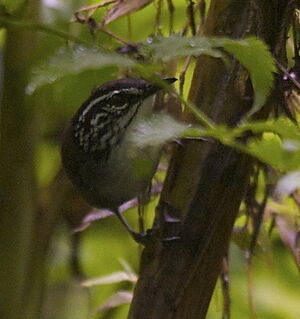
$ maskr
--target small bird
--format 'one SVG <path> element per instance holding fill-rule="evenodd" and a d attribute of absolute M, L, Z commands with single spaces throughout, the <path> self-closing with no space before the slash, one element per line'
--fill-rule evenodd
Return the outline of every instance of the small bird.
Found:
<path fill-rule="evenodd" d="M 144 192 L 149 185 L 158 165 L 161 151 L 161 146 L 149 146 L 142 148 L 133 143 L 130 137 L 136 130 L 140 122 L 150 117 L 153 113 L 154 102 L 153 98 L 156 93 L 161 90 L 161 87 L 141 79 L 133 78 L 124 78 L 108 82 L 96 88 L 73 116 L 65 132 L 62 145 L 62 162 L 66 173 L 83 198 L 93 207 L 109 209 L 116 215 L 138 243 L 145 244 L 146 235 L 134 231 L 119 212 L 120 205 Z M 163 80 L 169 84 L 176 82 L 176 78 L 167 78 Z"/>

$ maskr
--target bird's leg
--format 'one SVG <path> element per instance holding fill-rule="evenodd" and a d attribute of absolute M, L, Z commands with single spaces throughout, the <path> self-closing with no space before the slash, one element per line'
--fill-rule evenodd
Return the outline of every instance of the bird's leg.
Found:
<path fill-rule="evenodd" d="M 113 210 L 114 214 L 118 217 L 121 222 L 125 227 L 132 237 L 136 242 L 145 246 L 147 241 L 147 235 L 143 233 L 135 232 L 127 222 L 123 216 L 120 212 L 118 208 L 117 208 Z"/>

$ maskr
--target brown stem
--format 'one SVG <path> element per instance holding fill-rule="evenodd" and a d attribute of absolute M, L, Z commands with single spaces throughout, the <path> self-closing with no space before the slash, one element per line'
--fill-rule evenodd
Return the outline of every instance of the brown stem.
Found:
<path fill-rule="evenodd" d="M 216 142 L 188 140 L 177 146 L 174 150 L 157 212 L 156 226 L 160 229 L 143 252 L 139 279 L 135 291 L 128 318 L 163 319 L 201 319 L 205 318 L 211 297 L 222 266 L 222 261 L 227 251 L 233 225 L 246 189 L 253 164 L 250 158 Z M 251 107 L 253 94 L 247 72 L 233 59 L 229 67 L 225 67 L 221 61 L 205 56 L 198 57 L 189 95 L 191 101 L 216 123 L 224 123 L 235 126 Z M 284 43 L 278 51 L 279 36 L 283 21 L 289 2 L 280 2 L 276 8 L 268 1 L 212 0 L 205 24 L 205 35 L 217 35 L 238 38 L 253 34 L 262 38 L 283 57 Z M 166 242 L 165 231 L 176 228 L 181 239 Z M 268 116 L 271 108 L 266 108 L 260 113 L 260 118 Z M 186 115 L 187 120 L 192 120 L 192 115 Z"/>

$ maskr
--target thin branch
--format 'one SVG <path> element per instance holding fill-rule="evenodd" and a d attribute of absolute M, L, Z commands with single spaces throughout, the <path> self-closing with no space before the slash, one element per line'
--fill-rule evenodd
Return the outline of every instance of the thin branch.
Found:
<path fill-rule="evenodd" d="M 134 42 L 127 40 L 123 39 L 110 31 L 104 26 L 102 22 L 97 24 L 94 19 L 93 19 L 89 17 L 85 17 L 78 14 L 81 12 L 81 9 L 76 12 L 75 13 L 75 18 L 71 20 L 73 21 L 71 22 L 78 22 L 82 24 L 87 24 L 92 32 L 92 33 L 96 31 L 96 30 L 101 31 L 106 34 L 110 36 L 110 37 L 127 46 L 134 46 L 135 48 L 136 44 Z M 94 6 L 89 6 L 91 7 L 87 7 L 81 8 L 87 10 Z M 129 32 L 131 32 L 131 28 L 130 19 L 129 22 Z M 93 20 L 94 24 L 91 29 L 91 27 L 90 22 Z M 105 3 L 109 4 L 108 1 Z M 110 3 L 115 2 L 114 0 Z"/>
<path fill-rule="evenodd" d="M 179 91 L 182 96 L 183 94 L 183 90 L 185 82 L 185 79 L 186 73 L 190 64 L 192 57 L 192 55 L 191 55 L 187 57 L 182 71 L 180 72 L 179 79 Z"/>
<path fill-rule="evenodd" d="M 172 92 L 175 96 L 186 108 L 192 112 L 198 121 L 202 124 L 207 128 L 211 128 L 211 129 L 215 127 L 214 123 L 203 113 L 205 112 L 200 111 L 194 104 L 190 102 L 185 100 L 179 93 L 174 90 Z"/>
<path fill-rule="evenodd" d="M 201 29 L 203 29 L 205 20 L 206 4 L 205 0 L 200 0 L 198 4 L 199 8 L 200 19 L 200 23 L 199 25 Z"/>
<path fill-rule="evenodd" d="M 269 198 L 271 191 L 272 187 L 271 189 L 270 185 L 266 185 L 265 188 L 264 197 L 255 216 L 254 217 L 254 227 L 248 252 L 248 258 L 251 259 L 257 242 L 257 240 L 262 222 L 264 213 L 268 198 Z M 265 174 L 265 179 L 267 182 L 267 173 L 265 168 L 264 172 Z"/>
<path fill-rule="evenodd" d="M 179 91 L 181 95 L 183 94 L 183 90 L 185 82 L 185 78 L 187 70 L 190 65 L 192 59 L 192 55 L 188 55 L 185 61 L 184 67 L 179 76 Z M 205 14 L 205 2 L 204 1 L 200 1 L 199 5 L 200 9 L 200 14 L 202 16 L 201 14 Z M 202 19 L 199 24 L 196 32 L 195 35 L 198 36 L 201 34 L 201 31 L 203 27 Z M 204 9 L 204 13 L 201 10 L 202 6 Z M 203 17 L 203 23 L 204 21 L 204 15 Z M 193 19 L 194 17 L 194 12 L 193 14 Z M 194 21 L 194 25 L 195 27 L 195 23 Z M 192 9 L 193 11 L 193 6 Z M 203 2 L 204 4 L 202 4 Z M 192 6 L 191 4 L 190 6 Z"/>
<path fill-rule="evenodd" d="M 230 319 L 231 315 L 231 302 L 229 286 L 230 286 L 229 279 L 229 266 L 228 253 L 223 259 L 222 264 L 221 281 L 222 285 L 223 301 L 223 310 L 222 319 Z"/>
<path fill-rule="evenodd" d="M 252 263 L 252 259 L 248 259 L 250 260 L 247 260 L 247 277 L 248 281 L 247 283 L 248 301 L 250 315 L 250 319 L 256 319 L 257 317 L 254 309 L 253 294 L 253 278 Z"/>
<path fill-rule="evenodd" d="M 280 64 L 277 60 L 275 60 L 277 65 L 278 65 L 279 69 L 285 74 L 283 75 L 286 75 L 287 79 L 288 77 L 290 81 L 291 80 L 294 85 L 300 90 L 300 83 L 295 79 L 291 76 L 287 69 Z"/>
<path fill-rule="evenodd" d="M 85 40 L 79 38 L 68 33 L 58 30 L 52 28 L 44 24 L 37 23 L 33 23 L 28 21 L 17 21 L 10 19 L 2 17 L 0 17 L 0 24 L 1 24 L 5 27 L 9 26 L 13 26 L 21 28 L 25 28 L 57 36 L 67 41 L 72 41 L 77 43 L 89 45 L 93 45 L 92 43 Z"/>
<path fill-rule="evenodd" d="M 292 22 L 293 39 L 294 49 L 294 56 L 295 58 L 299 58 L 299 44 L 298 40 L 297 23 L 297 16 L 296 12 L 294 12 Z"/>
<path fill-rule="evenodd" d="M 119 42 L 128 46 L 128 45 L 136 47 L 136 44 L 135 43 L 121 38 L 107 29 L 103 26 L 98 25 L 97 29 L 100 31 L 101 31 L 106 34 L 113 38 Z"/>
<path fill-rule="evenodd" d="M 196 34 L 196 25 L 195 21 L 194 6 L 194 2 L 191 0 L 189 0 L 189 3 L 187 7 L 187 14 L 188 16 L 189 24 L 191 31 L 192 35 L 195 36 Z"/>
<path fill-rule="evenodd" d="M 128 38 L 131 39 L 132 39 L 133 34 L 132 31 L 132 25 L 131 16 L 130 14 L 126 16 L 127 18 L 128 35 Z"/>
<path fill-rule="evenodd" d="M 162 4 L 162 0 L 158 0 L 157 8 L 156 12 L 155 21 L 155 25 L 154 23 L 155 28 L 154 33 L 156 33 L 156 32 L 161 30 L 161 16 Z"/>
<path fill-rule="evenodd" d="M 174 23 L 174 17 L 175 7 L 172 0 L 167 0 L 169 16 L 169 34 L 171 35 L 173 33 Z"/>
<path fill-rule="evenodd" d="M 105 1 L 98 4 L 95 4 L 83 7 L 77 10 L 75 13 L 76 18 L 78 17 L 76 16 L 80 13 L 88 11 L 92 11 L 97 9 L 101 7 L 103 7 L 116 2 L 118 0 L 107 0 L 109 1 Z"/>

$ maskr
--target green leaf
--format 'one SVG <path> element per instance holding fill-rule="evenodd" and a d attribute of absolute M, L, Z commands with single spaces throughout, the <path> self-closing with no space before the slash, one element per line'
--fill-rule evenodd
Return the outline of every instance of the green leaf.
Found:
<path fill-rule="evenodd" d="M 294 170 L 300 168 L 300 135 L 299 128 L 291 121 L 285 118 L 280 118 L 275 120 L 261 121 L 243 124 L 235 128 L 230 128 L 224 125 L 219 125 L 206 129 L 189 128 L 184 131 L 184 136 L 193 138 L 194 137 L 211 137 L 217 140 L 223 144 L 233 148 L 241 152 L 246 153 L 266 163 L 283 172 Z M 245 144 L 239 141 L 238 138 L 242 137 L 245 133 L 251 131 L 260 137 L 253 137 Z"/>
<path fill-rule="evenodd" d="M 270 134 L 262 140 L 256 140 L 249 143 L 248 144 L 249 153 L 264 162 L 271 165 L 276 169 L 283 171 L 287 171 L 294 170 L 300 167 L 300 147 L 292 149 L 285 147 L 285 140 L 282 140 L 277 136 Z"/>
<path fill-rule="evenodd" d="M 293 122 L 287 118 L 281 117 L 281 118 L 264 121 L 251 122 L 243 124 L 230 131 L 232 132 L 226 135 L 232 138 L 236 138 L 241 136 L 248 131 L 252 131 L 253 133 L 262 135 L 262 140 L 254 138 L 246 145 L 246 151 L 250 154 L 256 157 L 262 161 L 282 171 L 287 171 L 299 169 L 300 165 L 300 134 L 299 127 Z"/>
<path fill-rule="evenodd" d="M 247 38 L 243 40 L 235 40 L 227 38 L 223 38 L 191 37 L 189 38 L 177 35 L 173 35 L 167 38 L 161 36 L 150 38 L 142 45 L 141 49 L 144 54 L 148 54 L 160 59 L 165 60 L 184 56 L 193 55 L 197 56 L 202 55 L 208 55 L 226 60 L 226 56 L 218 49 L 223 48 L 234 56 L 249 72 L 255 95 L 254 104 L 248 115 L 249 116 L 258 111 L 265 102 L 273 83 L 273 74 L 276 70 L 273 58 L 266 45 L 259 39 L 252 37 Z"/>
<path fill-rule="evenodd" d="M 262 139 L 253 138 L 245 145 L 247 153 L 252 155 L 264 162 L 283 172 L 298 169 L 300 168 L 300 132 L 298 126 L 287 118 L 281 117 L 281 118 L 270 120 L 253 122 L 243 124 L 238 127 L 233 129 L 233 133 L 231 136 L 236 138 L 241 136 L 248 131 L 252 131 L 253 133 L 262 135 Z"/>
<path fill-rule="evenodd" d="M 14 12 L 17 9 L 26 1 L 24 0 L 0 0 L 0 5 L 4 6 L 6 10 L 10 13 Z"/>
<path fill-rule="evenodd" d="M 260 40 L 256 38 L 250 37 L 244 40 L 238 41 L 227 39 L 222 39 L 224 49 L 235 56 L 236 58 L 249 72 L 255 94 L 254 104 L 248 115 L 249 116 L 258 111 L 264 104 L 272 86 L 274 77 L 273 74 L 276 70 L 273 58 L 266 45 Z"/>
<path fill-rule="evenodd" d="M 142 44 L 141 49 L 143 54 L 149 54 L 159 59 L 168 60 L 173 58 L 191 55 L 209 55 L 218 58 L 222 57 L 223 55 L 215 46 L 213 41 L 209 38 L 203 37 L 193 37 L 189 38 L 177 35 L 173 35 L 167 38 L 160 36 L 150 38 Z"/>
<path fill-rule="evenodd" d="M 27 87 L 27 93 L 31 94 L 38 88 L 43 85 L 52 83 L 66 76 L 75 75 L 86 70 L 97 69 L 109 66 L 134 67 L 135 63 L 134 61 L 117 53 L 105 51 L 98 48 L 87 48 L 83 46 L 77 46 L 74 50 L 62 49 L 57 52 L 50 60 L 36 68 L 33 72 L 30 83 Z"/>
<path fill-rule="evenodd" d="M 246 124 L 244 126 L 250 128 L 253 132 L 257 132 L 262 131 L 275 133 L 279 135 L 283 138 L 286 139 L 291 139 L 300 141 L 300 134 L 299 127 L 289 119 L 284 117 L 280 117 L 280 118 L 273 120 L 269 120 L 264 122 L 260 121 Z"/>
<path fill-rule="evenodd" d="M 263 42 L 255 38 L 250 38 L 243 40 L 234 40 L 226 38 L 217 38 L 195 37 L 188 38 L 177 35 L 166 38 L 160 36 L 151 38 L 141 46 L 141 52 L 165 60 L 177 57 L 189 55 L 199 55 L 203 54 L 225 59 L 219 48 L 222 47 L 236 57 L 248 70 L 253 84 L 255 95 L 255 99 L 253 107 L 248 115 L 255 113 L 264 103 L 268 95 L 273 82 L 273 74 L 275 67 L 271 55 Z M 27 89 L 28 94 L 34 92 L 36 88 L 42 85 L 53 82 L 67 75 L 73 75 L 88 69 L 97 69 L 108 66 L 132 67 L 139 74 L 149 78 L 157 65 L 147 65 L 137 62 L 122 55 L 97 48 L 87 48 L 79 45 L 75 50 L 61 50 L 47 63 L 42 65 L 35 70 L 31 81 Z"/>
<path fill-rule="evenodd" d="M 244 132 L 251 131 L 256 134 L 263 133 L 267 132 L 272 133 L 279 135 L 283 139 L 288 140 L 292 140 L 300 142 L 300 131 L 298 126 L 293 122 L 287 118 L 282 117 L 275 119 L 269 119 L 265 121 L 260 121 L 250 122 L 244 123 L 230 130 L 231 131 L 231 135 L 237 137 L 241 136 Z"/>

